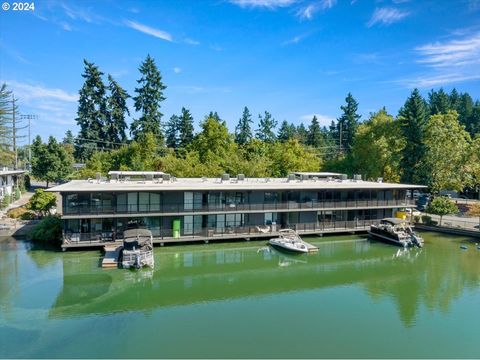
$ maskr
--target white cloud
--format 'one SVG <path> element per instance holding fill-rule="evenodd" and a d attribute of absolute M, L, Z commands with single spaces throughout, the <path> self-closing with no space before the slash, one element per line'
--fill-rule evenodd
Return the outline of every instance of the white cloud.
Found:
<path fill-rule="evenodd" d="M 460 40 L 452 40 L 442 43 L 439 42 L 428 44 L 415 48 L 416 51 L 420 53 L 421 59 L 417 61 L 435 67 L 462 66 L 480 62 L 480 33 L 472 35 L 470 35 Z"/>
<path fill-rule="evenodd" d="M 27 100 L 34 99 L 52 99 L 61 101 L 66 102 L 76 102 L 78 99 L 78 95 L 69 93 L 61 89 L 51 88 L 47 88 L 39 85 L 35 85 L 24 83 L 19 82 L 12 80 L 13 81 L 4 80 L 6 81 L 1 81 L 6 83 L 8 87 L 15 91 L 16 95 L 20 98 Z"/>
<path fill-rule="evenodd" d="M 430 87 L 476 80 L 480 79 L 480 71 L 479 67 L 480 61 L 480 32 L 463 35 L 461 38 L 451 39 L 446 41 L 430 43 L 416 47 L 415 50 L 419 55 L 417 62 L 425 66 L 425 73 L 399 81 L 409 87 L 429 88 Z"/>
<path fill-rule="evenodd" d="M 185 38 L 184 41 L 186 44 L 193 45 L 200 45 L 200 42 L 196 40 L 189 38 Z"/>
<path fill-rule="evenodd" d="M 287 45 L 296 44 L 298 43 L 306 37 L 308 36 L 305 34 L 301 35 L 299 35 L 292 38 L 282 43 L 282 45 Z"/>
<path fill-rule="evenodd" d="M 174 67 L 173 69 L 174 73 L 178 73 L 177 74 L 181 72 L 183 70 L 179 67 Z"/>
<path fill-rule="evenodd" d="M 72 31 L 72 27 L 70 26 L 71 25 L 65 22 L 63 22 L 60 24 L 63 29 L 67 31 Z"/>
<path fill-rule="evenodd" d="M 309 20 L 313 18 L 314 14 L 322 10 L 326 10 L 331 8 L 336 4 L 337 0 L 319 0 L 321 1 L 312 2 L 305 6 L 300 8 L 296 13 L 297 17 L 301 19 L 305 19 Z"/>
<path fill-rule="evenodd" d="M 170 42 L 173 40 L 171 35 L 168 33 L 164 31 L 154 28 L 148 26 L 134 21 L 129 20 L 125 20 L 125 25 L 131 28 L 141 32 Z"/>
<path fill-rule="evenodd" d="M 316 113 L 311 113 L 313 114 L 308 114 L 300 116 L 299 119 L 303 122 L 310 123 L 312 120 L 314 116 L 316 116 L 318 121 L 319 121 L 320 126 L 328 126 L 332 123 L 331 122 L 335 120 L 335 118 L 327 115 L 318 114 Z"/>
<path fill-rule="evenodd" d="M 384 7 L 382 8 L 376 8 L 371 18 L 367 24 L 368 27 L 371 27 L 376 24 L 389 25 L 400 21 L 405 18 L 410 14 L 409 12 L 400 10 L 395 8 Z"/>
<path fill-rule="evenodd" d="M 298 1 L 296 0 L 230 0 L 231 3 L 237 5 L 241 7 L 253 7 L 273 9 L 283 7 L 288 7 L 292 5 Z"/>

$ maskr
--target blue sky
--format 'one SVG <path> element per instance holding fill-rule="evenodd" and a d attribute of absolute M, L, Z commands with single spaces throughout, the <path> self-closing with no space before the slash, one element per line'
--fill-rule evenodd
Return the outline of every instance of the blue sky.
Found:
<path fill-rule="evenodd" d="M 431 88 L 459 89 L 480 98 L 480 0 L 426 1 L 390 0 L 379 1 L 303 0 L 118 1 L 55 1 L 35 0 L 35 11 L 24 12 L 0 11 L 0 80 L 6 82 L 14 90 L 23 113 L 40 115 L 32 125 L 32 134 L 53 135 L 61 138 L 67 129 L 77 132 L 75 120 L 77 95 L 82 85 L 83 58 L 96 63 L 105 74 L 110 73 L 132 95 L 139 77 L 138 66 L 148 53 L 155 58 L 167 87 L 162 108 L 165 121 L 184 106 L 191 110 L 197 123 L 211 110 L 217 111 L 233 131 L 244 106 L 248 106 L 257 120 L 258 113 L 269 110 L 279 122 L 286 119 L 297 124 L 308 124 L 313 114 L 317 114 L 324 125 L 338 116 L 346 94 L 350 91 L 359 102 L 359 111 L 364 117 L 383 106 L 395 115 L 413 88 L 418 86 L 425 96 Z"/>

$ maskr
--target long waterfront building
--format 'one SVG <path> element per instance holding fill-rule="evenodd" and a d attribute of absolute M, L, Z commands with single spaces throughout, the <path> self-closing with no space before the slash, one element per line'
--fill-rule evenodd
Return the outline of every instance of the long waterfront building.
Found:
<path fill-rule="evenodd" d="M 108 179 L 98 175 L 96 179 L 76 180 L 51 188 L 47 191 L 60 192 L 62 201 L 61 209 L 63 228 L 63 247 L 96 246 L 122 240 L 123 230 L 134 227 L 145 227 L 152 231 L 155 243 L 240 238 L 273 237 L 281 228 L 293 228 L 301 234 L 319 234 L 335 232 L 366 231 L 372 223 L 376 223 L 382 218 L 394 216 L 397 210 L 415 206 L 411 195 L 414 189 L 423 188 L 418 185 L 396 184 L 380 181 L 364 181 L 358 176 L 348 180 L 345 175 L 333 173 L 294 173 L 285 178 L 247 178 L 241 174 L 233 178 L 226 174 L 219 178 L 176 178 L 160 172 L 111 171 Z"/>

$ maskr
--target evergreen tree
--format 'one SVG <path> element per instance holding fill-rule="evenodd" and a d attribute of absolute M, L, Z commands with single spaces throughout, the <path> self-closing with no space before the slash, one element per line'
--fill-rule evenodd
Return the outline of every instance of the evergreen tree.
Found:
<path fill-rule="evenodd" d="M 426 182 L 420 167 L 425 150 L 423 144 L 423 136 L 428 117 L 428 111 L 426 102 L 419 93 L 418 89 L 414 89 L 402 108 L 400 109 L 398 118 L 405 142 L 405 147 L 402 155 L 401 168 L 403 171 L 402 182 L 422 184 Z"/>
<path fill-rule="evenodd" d="M 106 94 L 106 89 L 102 79 L 103 74 L 95 64 L 84 60 L 85 68 L 82 76 L 85 80 L 83 85 L 79 93 L 79 100 L 76 121 L 80 128 L 76 144 L 76 157 L 83 160 L 87 159 L 92 153 L 95 148 L 102 148 L 106 145 L 103 140 L 105 135 L 103 130 L 107 120 L 108 116 Z"/>
<path fill-rule="evenodd" d="M 205 115 L 205 120 L 208 119 L 212 119 L 218 122 L 222 122 L 222 121 L 217 112 L 210 111 L 210 112 L 206 117 Z"/>
<path fill-rule="evenodd" d="M 471 132 L 471 128 L 470 124 L 473 110 L 474 106 L 474 102 L 470 95 L 467 93 L 463 93 L 460 97 L 459 103 L 459 107 L 456 109 L 459 115 L 459 122 L 469 131 L 472 136 L 475 135 Z"/>
<path fill-rule="evenodd" d="M 296 129 L 296 135 L 298 139 L 299 142 L 304 145 L 307 144 L 308 136 L 308 131 L 303 123 L 301 123 Z"/>
<path fill-rule="evenodd" d="M 285 119 L 281 124 L 278 132 L 277 139 L 282 142 L 285 142 L 295 137 L 296 131 L 295 125 L 291 124 L 288 123 Z"/>
<path fill-rule="evenodd" d="M 110 142 L 106 144 L 111 148 L 118 147 L 118 144 L 126 142 L 126 133 L 127 125 L 125 119 L 125 114 L 130 115 L 129 109 L 126 104 L 126 100 L 130 97 L 126 91 L 115 81 L 111 75 L 108 75 L 108 79 L 109 83 L 108 88 L 109 92 L 109 96 L 107 100 L 108 111 L 109 117 L 105 129 L 105 141 Z"/>
<path fill-rule="evenodd" d="M 453 88 L 449 96 L 449 102 L 451 111 L 452 110 L 456 110 L 458 114 L 461 104 L 461 96 L 455 88 Z"/>
<path fill-rule="evenodd" d="M 277 125 L 276 121 L 269 112 L 265 111 L 263 116 L 259 113 L 259 126 L 256 132 L 257 139 L 261 140 L 268 143 L 272 143 L 275 141 L 276 137 L 274 130 Z"/>
<path fill-rule="evenodd" d="M 139 70 L 142 76 L 137 82 L 140 86 L 134 90 L 137 95 L 133 98 L 135 110 L 141 113 L 140 118 L 136 119 L 132 122 L 130 132 L 135 141 L 141 139 L 148 133 L 152 133 L 158 139 L 160 146 L 163 142 L 163 134 L 161 128 L 161 119 L 163 115 L 160 111 L 160 103 L 165 99 L 163 92 L 166 88 L 162 81 L 161 74 L 157 67 L 153 58 L 148 55 L 144 62 L 140 66 Z"/>
<path fill-rule="evenodd" d="M 340 106 L 343 113 L 338 120 L 337 127 L 338 140 L 342 151 L 345 150 L 349 152 L 353 144 L 354 137 L 359 124 L 359 120 L 361 116 L 357 114 L 358 104 L 350 92 L 345 99 L 346 105 Z"/>
<path fill-rule="evenodd" d="M 6 84 L 2 84 L 0 88 L 0 165 L 4 165 L 9 166 L 13 164 L 14 160 L 14 154 L 12 150 L 12 142 L 13 138 L 12 129 L 12 115 L 13 111 L 12 106 L 12 92 L 8 90 Z"/>
<path fill-rule="evenodd" d="M 451 105 L 450 99 L 447 93 L 446 94 L 442 87 L 438 92 L 433 90 L 431 90 L 428 96 L 429 100 L 429 104 L 430 115 L 441 114 L 445 114 L 452 108 Z"/>
<path fill-rule="evenodd" d="M 176 115 L 172 115 L 166 125 L 165 135 L 166 139 L 166 145 L 168 148 L 177 149 L 179 144 L 179 126 L 180 118 Z"/>
<path fill-rule="evenodd" d="M 321 146 L 323 141 L 323 138 L 320 125 L 318 121 L 316 116 L 313 116 L 311 123 L 308 129 L 307 141 L 307 145 L 312 146 L 317 148 Z"/>
<path fill-rule="evenodd" d="M 252 138 L 252 133 L 250 125 L 252 122 L 251 115 L 248 108 L 246 106 L 243 111 L 242 117 L 240 118 L 238 123 L 235 129 L 235 142 L 240 145 L 244 145 L 249 142 Z"/>
<path fill-rule="evenodd" d="M 479 136 L 480 134 L 480 101 L 478 100 L 477 100 L 474 105 L 472 111 L 470 118 L 469 118 L 467 131 L 473 136 L 471 137 Z"/>
<path fill-rule="evenodd" d="M 181 115 L 179 119 L 178 129 L 179 131 L 179 147 L 184 148 L 191 144 L 194 138 L 194 127 L 193 118 L 189 111 L 186 108 L 182 107 L 181 111 Z M 218 118 L 218 113 L 217 116 Z"/>
<path fill-rule="evenodd" d="M 62 141 L 63 144 L 68 145 L 74 145 L 74 138 L 71 130 L 67 130 L 65 134 L 65 136 Z"/>

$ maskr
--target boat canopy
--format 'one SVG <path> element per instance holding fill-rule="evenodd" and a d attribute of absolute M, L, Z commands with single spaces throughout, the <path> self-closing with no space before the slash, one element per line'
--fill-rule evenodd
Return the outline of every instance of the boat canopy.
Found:
<path fill-rule="evenodd" d="M 149 238 L 149 240 L 152 236 L 152 235 L 151 231 L 147 229 L 128 229 L 123 232 L 123 236 L 125 240 L 132 239 L 145 238 Z"/>
<path fill-rule="evenodd" d="M 405 220 L 398 218 L 385 218 L 380 221 L 383 223 L 389 223 L 393 225 L 399 225 L 405 223 Z"/>

